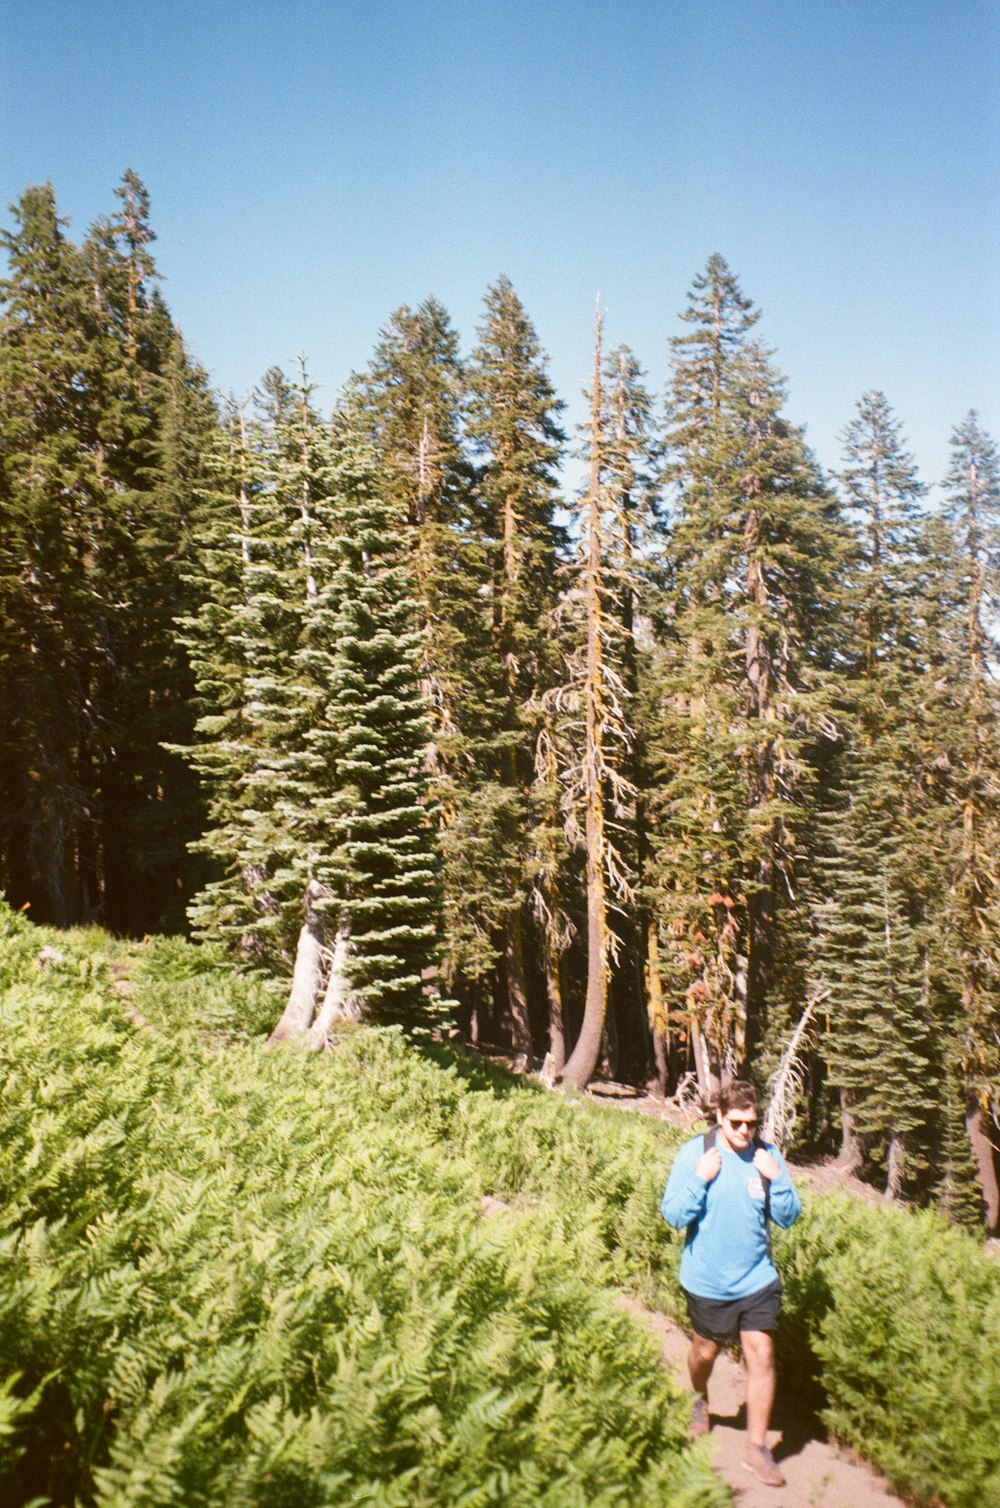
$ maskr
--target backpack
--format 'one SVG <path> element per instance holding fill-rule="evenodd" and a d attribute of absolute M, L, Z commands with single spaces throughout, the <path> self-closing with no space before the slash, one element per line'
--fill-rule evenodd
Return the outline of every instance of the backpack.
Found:
<path fill-rule="evenodd" d="M 770 1192 L 771 1179 L 761 1174 L 760 1175 L 764 1191 L 764 1217 L 766 1250 L 768 1259 L 773 1261 L 772 1252 Z M 711 1149 L 717 1141 L 718 1125 L 713 1125 L 702 1135 L 702 1153 Z M 756 1148 L 764 1149 L 765 1143 L 759 1135 L 755 1133 L 752 1144 Z M 693 1237 L 698 1221 L 692 1221 L 687 1228 L 688 1240 Z"/>

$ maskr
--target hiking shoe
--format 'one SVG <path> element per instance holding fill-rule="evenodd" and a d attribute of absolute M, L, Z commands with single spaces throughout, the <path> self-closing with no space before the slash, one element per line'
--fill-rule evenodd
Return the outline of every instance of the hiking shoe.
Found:
<path fill-rule="evenodd" d="M 689 1428 L 689 1435 L 692 1440 L 703 1436 L 710 1431 L 710 1421 L 707 1400 L 702 1394 L 696 1394 L 692 1401 Z"/>
<path fill-rule="evenodd" d="M 770 1450 L 766 1446 L 759 1446 L 750 1444 L 742 1461 L 743 1467 L 751 1472 L 765 1485 L 778 1487 L 786 1485 L 786 1479 L 775 1462 Z"/>

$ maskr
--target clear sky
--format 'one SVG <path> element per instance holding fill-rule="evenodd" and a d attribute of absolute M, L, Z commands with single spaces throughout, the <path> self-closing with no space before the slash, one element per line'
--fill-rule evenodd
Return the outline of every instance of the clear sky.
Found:
<path fill-rule="evenodd" d="M 0 189 L 5 206 L 29 184 L 50 179 L 74 237 L 115 204 L 112 190 L 128 166 L 148 185 L 165 294 L 193 352 L 222 390 L 245 393 L 269 367 L 305 353 L 326 407 L 349 372 L 362 367 L 391 311 L 435 294 L 470 348 L 486 286 L 506 272 L 535 322 L 571 421 L 582 416 L 595 296 L 607 307 L 607 341 L 631 344 L 659 394 L 668 375 L 668 342 L 692 279 L 718 250 L 764 313 L 760 329 L 789 380 L 789 407 L 827 468 L 840 464 L 840 435 L 862 391 L 880 387 L 896 411 L 926 481 L 946 468 L 950 432 L 971 406 L 1000 440 L 1000 0 L 468 0 L 0 0 Z"/>

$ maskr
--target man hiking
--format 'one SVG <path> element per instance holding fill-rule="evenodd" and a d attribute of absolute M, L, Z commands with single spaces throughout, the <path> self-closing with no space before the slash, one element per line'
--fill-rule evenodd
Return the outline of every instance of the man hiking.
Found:
<path fill-rule="evenodd" d="M 746 1416 L 748 1441 L 742 1464 L 767 1485 L 780 1486 L 786 1483 L 767 1446 L 767 1435 L 775 1390 L 774 1337 L 781 1306 L 781 1283 L 770 1253 L 770 1221 L 788 1228 L 800 1214 L 801 1204 L 779 1151 L 757 1137 L 758 1101 L 754 1085 L 734 1079 L 719 1092 L 716 1127 L 684 1144 L 673 1163 L 662 1203 L 662 1214 L 673 1227 L 688 1229 L 679 1271 L 693 1332 L 687 1364 L 695 1397 L 692 1409 L 692 1435 L 702 1435 L 709 1429 L 708 1380 L 721 1346 L 740 1340 L 747 1368 Z"/>

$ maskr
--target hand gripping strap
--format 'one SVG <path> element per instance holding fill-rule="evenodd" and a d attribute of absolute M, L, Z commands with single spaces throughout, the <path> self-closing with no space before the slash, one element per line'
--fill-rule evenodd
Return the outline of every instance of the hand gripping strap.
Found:
<path fill-rule="evenodd" d="M 761 1174 L 760 1176 L 764 1191 L 764 1215 L 766 1248 L 768 1257 L 773 1263 L 771 1228 L 771 1179 Z M 711 1149 L 717 1141 L 718 1125 L 713 1125 L 703 1135 L 703 1153 Z M 687 1240 L 692 1239 L 697 1228 L 698 1220 L 689 1223 L 687 1230 Z M 765 1144 L 759 1136 L 755 1134 L 753 1143 L 756 1148 L 765 1149 Z"/>

